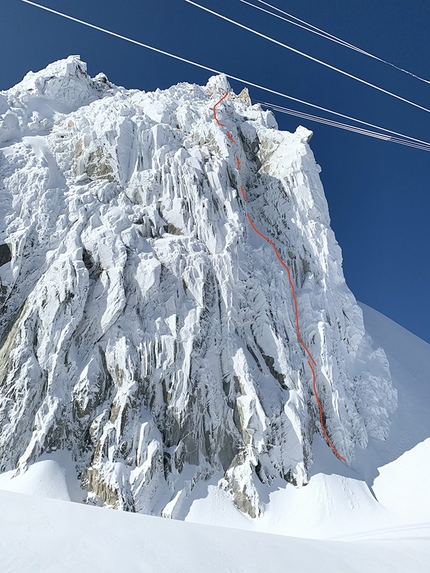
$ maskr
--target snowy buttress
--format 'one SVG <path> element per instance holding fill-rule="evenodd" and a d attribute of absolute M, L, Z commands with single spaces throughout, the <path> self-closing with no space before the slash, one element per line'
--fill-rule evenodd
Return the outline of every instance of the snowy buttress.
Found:
<path fill-rule="evenodd" d="M 384 351 L 375 347 L 363 327 L 362 314 L 343 278 L 340 249 L 330 228 L 328 210 L 314 157 L 307 143 L 311 132 L 299 127 L 294 134 L 278 131 L 273 115 L 232 92 L 223 76 L 211 78 L 205 87 L 185 83 L 151 93 L 115 87 L 102 74 L 91 80 L 78 57 L 72 56 L 37 73 L 29 73 L 19 85 L 0 94 L 0 471 L 25 469 L 47 451 L 70 449 L 89 501 L 140 512 L 183 517 L 196 483 L 211 479 L 230 494 L 238 508 L 255 518 L 264 509 L 260 492 L 279 478 L 298 485 L 306 484 L 314 433 L 322 433 L 307 357 L 297 339 L 293 300 L 287 276 L 269 244 L 253 231 L 246 216 L 248 212 L 259 231 L 271 239 L 290 268 L 297 295 L 302 337 L 316 361 L 317 386 L 328 434 L 342 456 L 351 461 L 356 446 L 365 447 L 369 436 L 385 438 L 396 400 Z M 214 121 L 213 106 L 227 90 L 231 93 L 217 109 L 223 128 Z M 243 185 L 248 201 L 238 191 Z"/>

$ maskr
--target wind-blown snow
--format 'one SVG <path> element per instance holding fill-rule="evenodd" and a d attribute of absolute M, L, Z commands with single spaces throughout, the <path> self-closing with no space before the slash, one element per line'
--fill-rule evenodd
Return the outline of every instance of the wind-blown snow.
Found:
<path fill-rule="evenodd" d="M 0 277 L 0 471 L 21 473 L 56 450 L 69 451 L 88 502 L 170 517 L 186 517 L 198 491 L 210 484 L 251 518 L 263 515 L 269 494 L 288 483 L 307 485 L 314 455 L 314 436 L 322 432 L 307 359 L 297 337 L 294 307 L 286 273 L 264 241 L 250 228 L 239 189 L 242 184 L 249 199 L 246 206 L 259 230 L 274 241 L 280 254 L 291 270 L 297 294 L 301 333 L 316 361 L 317 384 L 328 435 L 350 465 L 358 448 L 365 448 L 371 439 L 386 439 L 396 399 L 384 350 L 373 344 L 363 327 L 362 314 L 343 278 L 340 250 L 332 232 L 318 168 L 308 144 L 311 133 L 301 127 L 293 134 L 278 131 L 272 115 L 232 92 L 224 76 L 211 78 L 205 87 L 183 84 L 152 93 L 117 88 L 101 74 L 92 80 L 78 57 L 72 56 L 35 74 L 29 73 L 19 85 L 0 95 L 1 256 Z M 230 93 L 219 113 L 236 143 L 232 143 L 213 119 L 213 105 L 227 89 Z"/>

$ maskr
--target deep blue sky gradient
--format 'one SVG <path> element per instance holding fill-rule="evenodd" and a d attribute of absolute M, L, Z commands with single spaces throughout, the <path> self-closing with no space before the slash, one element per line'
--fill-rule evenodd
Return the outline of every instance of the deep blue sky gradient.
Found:
<path fill-rule="evenodd" d="M 281 129 L 294 130 L 300 123 L 313 130 L 312 148 L 322 169 L 321 175 L 329 205 L 333 228 L 343 252 L 345 278 L 356 297 L 430 342 L 430 153 L 376 140 L 285 115 L 275 114 Z M 176 54 L 328 108 L 428 141 L 430 137 L 430 114 L 393 99 L 218 19 L 179 0 L 39 0 L 50 7 Z M 92 76 L 103 70 L 116 85 L 147 90 L 167 87 L 181 81 L 205 84 L 211 74 L 50 14 L 16 0 L 2 0 L 0 46 L 0 89 L 7 89 L 19 81 L 29 70 L 37 71 L 51 62 L 73 54 L 80 54 Z M 422 0 L 271 0 L 279 7 L 377 55 L 430 80 L 430 1 Z M 277 39 L 430 108 L 430 87 L 389 67 L 347 50 L 233 0 L 200 0 L 203 4 Z M 268 101 L 312 113 L 310 109 L 250 87 L 251 98 Z M 231 81 L 236 93 L 244 86 Z"/>

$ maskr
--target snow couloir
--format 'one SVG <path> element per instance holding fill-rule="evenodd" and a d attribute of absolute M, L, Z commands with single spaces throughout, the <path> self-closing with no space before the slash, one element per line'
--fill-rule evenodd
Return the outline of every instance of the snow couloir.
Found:
<path fill-rule="evenodd" d="M 297 297 L 301 335 L 316 362 L 317 388 L 328 436 L 343 457 L 351 462 L 356 447 L 366 448 L 368 436 L 385 439 L 396 400 L 385 353 L 366 335 L 360 310 L 343 277 L 340 250 L 331 228 L 318 168 L 308 144 L 311 133 L 300 126 L 294 134 L 278 131 L 274 115 L 251 103 L 246 93 L 234 95 L 224 76 L 212 77 L 204 87 L 184 83 L 150 93 L 113 86 L 102 73 L 91 79 L 79 57 L 72 56 L 36 73 L 29 73 L 20 84 L 0 95 L 0 471 L 20 471 L 53 450 L 69 450 L 89 502 L 169 517 L 185 517 L 196 485 L 209 480 L 230 495 L 239 509 L 253 517 L 261 515 L 270 485 L 281 480 L 304 486 L 313 457 L 313 436 L 323 434 L 307 356 L 298 340 L 293 299 L 287 275 L 268 244 L 251 229 L 247 213 L 265 236 L 270 237 L 292 274 Z M 224 131 L 214 121 L 213 106 L 228 91 L 221 111 Z M 239 187 L 246 189 L 246 206 Z"/>

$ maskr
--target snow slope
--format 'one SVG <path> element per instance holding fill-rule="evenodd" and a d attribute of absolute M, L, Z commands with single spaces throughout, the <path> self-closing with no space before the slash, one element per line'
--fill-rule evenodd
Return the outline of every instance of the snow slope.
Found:
<path fill-rule="evenodd" d="M 299 539 L 188 523 L 88 506 L 0 491 L 0 565 L 2 573 L 74 573 L 78 572 L 105 573 L 117 573 L 125 571 L 144 573 L 251 573 L 271 572 L 318 573 L 427 573 L 430 556 L 430 526 L 418 530 L 402 529 L 381 532 L 366 540 L 338 541 Z"/>
<path fill-rule="evenodd" d="M 372 462 L 368 466 L 368 481 L 373 480 L 373 491 L 381 504 L 399 514 L 408 521 L 430 520 L 430 501 L 428 476 L 430 476 L 430 345 L 391 320 L 364 304 L 360 304 L 363 310 L 366 328 L 377 344 L 383 345 L 389 360 L 391 373 L 398 395 L 398 407 L 392 416 L 392 426 L 388 438 L 385 443 L 372 442 L 368 455 L 374 452 Z M 359 467 L 362 458 L 358 457 L 355 463 Z"/>
<path fill-rule="evenodd" d="M 31 495 L 83 503 L 86 498 L 86 493 L 81 489 L 75 466 L 70 453 L 66 451 L 56 451 L 48 454 L 44 454 L 35 462 L 29 466 L 26 472 L 22 473 L 11 471 L 0 474 L 0 489 Z"/>

